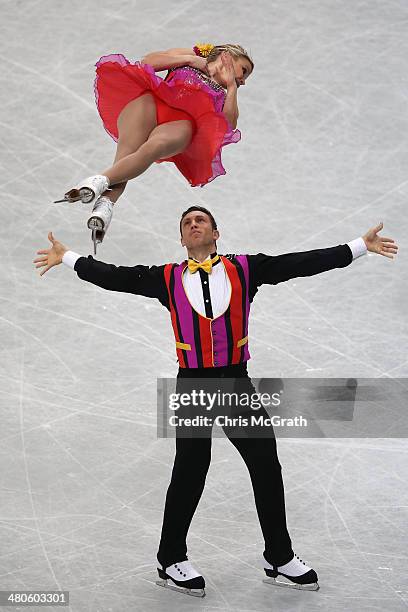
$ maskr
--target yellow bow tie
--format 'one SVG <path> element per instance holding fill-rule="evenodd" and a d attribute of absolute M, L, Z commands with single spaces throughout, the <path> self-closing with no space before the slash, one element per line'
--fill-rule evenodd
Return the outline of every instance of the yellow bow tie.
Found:
<path fill-rule="evenodd" d="M 188 268 L 191 274 L 195 273 L 199 268 L 201 268 L 206 272 L 209 274 L 212 272 L 212 266 L 217 260 L 218 262 L 219 256 L 217 255 L 212 259 L 208 259 L 201 263 L 196 262 L 195 260 L 189 259 L 188 264 Z"/>

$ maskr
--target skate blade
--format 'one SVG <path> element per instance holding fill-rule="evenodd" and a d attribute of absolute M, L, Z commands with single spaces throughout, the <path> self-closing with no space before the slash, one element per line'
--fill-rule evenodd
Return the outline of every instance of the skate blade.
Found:
<path fill-rule="evenodd" d="M 97 245 L 101 243 L 102 243 L 103 237 L 103 233 L 94 228 L 93 230 L 92 228 L 92 240 L 94 247 L 94 255 L 96 255 L 97 249 Z"/>
<path fill-rule="evenodd" d="M 88 203 L 94 200 L 95 194 L 93 191 L 88 188 L 79 189 L 73 188 L 64 194 L 64 199 L 56 201 L 53 203 L 63 202 L 67 202 L 71 203 L 79 201 L 82 201 L 82 203 Z"/>
<path fill-rule="evenodd" d="M 75 195 L 67 196 L 67 194 L 66 194 L 63 199 L 53 201 L 53 203 L 62 203 L 60 202 L 74 203 L 78 201 L 81 201 L 81 196 L 79 195 Z"/>
<path fill-rule="evenodd" d="M 195 597 L 205 597 L 205 589 L 191 589 L 184 587 L 180 587 L 170 582 L 166 579 L 161 579 L 156 581 L 156 585 L 166 588 Z"/>
<path fill-rule="evenodd" d="M 104 225 L 102 220 L 96 217 L 93 217 L 88 220 L 88 228 L 92 230 L 92 239 L 94 246 L 94 255 L 96 255 L 96 251 L 97 245 L 102 243 L 104 237 L 104 233 L 103 229 Z"/>
<path fill-rule="evenodd" d="M 318 583 L 301 584 L 297 584 L 292 582 L 288 580 L 286 581 L 284 577 L 279 578 L 279 580 L 275 578 L 270 577 L 262 580 L 264 583 L 269 584 L 276 586 L 291 588 L 299 590 L 317 591 L 321 587 L 319 587 Z"/>

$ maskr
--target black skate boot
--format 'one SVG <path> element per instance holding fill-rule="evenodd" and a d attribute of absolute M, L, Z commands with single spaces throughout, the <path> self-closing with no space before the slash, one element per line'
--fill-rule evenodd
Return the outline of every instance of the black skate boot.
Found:
<path fill-rule="evenodd" d="M 202 575 L 199 574 L 188 560 L 183 560 L 167 567 L 157 568 L 159 574 L 160 580 L 156 581 L 157 585 L 177 591 L 186 594 L 197 597 L 205 597 L 205 581 Z"/>
<path fill-rule="evenodd" d="M 319 586 L 317 581 L 318 579 L 316 572 L 295 555 L 292 560 L 282 566 L 272 565 L 263 557 L 264 570 L 268 578 L 263 580 L 267 584 L 305 590 L 318 590 Z"/>

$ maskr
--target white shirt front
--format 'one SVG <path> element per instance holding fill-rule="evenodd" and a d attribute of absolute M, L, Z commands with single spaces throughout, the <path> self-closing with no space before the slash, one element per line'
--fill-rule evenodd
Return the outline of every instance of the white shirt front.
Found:
<path fill-rule="evenodd" d="M 224 265 L 221 260 L 217 264 L 212 266 L 212 272 L 208 275 L 209 289 L 213 314 L 213 318 L 220 316 L 228 307 L 230 300 L 232 288 L 231 283 L 225 269 Z M 183 274 L 183 284 L 188 298 L 192 307 L 202 315 L 206 316 L 203 291 L 200 275 L 198 271 L 193 274 L 189 272 L 187 266 Z M 206 260 L 211 258 L 209 255 Z"/>

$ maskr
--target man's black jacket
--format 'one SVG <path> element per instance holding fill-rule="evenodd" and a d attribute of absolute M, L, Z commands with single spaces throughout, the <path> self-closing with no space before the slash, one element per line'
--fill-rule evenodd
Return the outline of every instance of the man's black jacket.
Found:
<path fill-rule="evenodd" d="M 350 247 L 346 244 L 321 249 L 271 256 L 261 253 L 254 255 L 247 255 L 249 267 L 249 298 L 251 303 L 261 284 L 277 284 L 293 278 L 312 276 L 336 268 L 346 267 L 352 262 L 353 256 Z M 168 294 L 164 276 L 164 265 L 154 266 L 138 265 L 130 267 L 113 265 L 95 260 L 92 256 L 78 258 L 75 266 L 75 270 L 80 278 L 103 288 L 114 291 L 126 292 L 157 299 L 169 310 Z M 224 255 L 234 262 L 234 255 Z"/>

